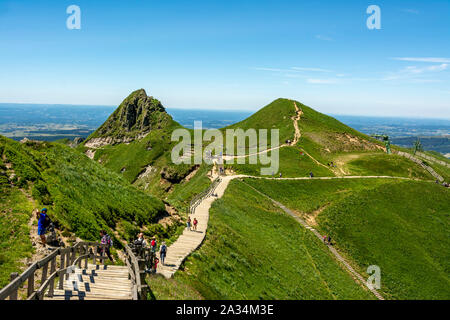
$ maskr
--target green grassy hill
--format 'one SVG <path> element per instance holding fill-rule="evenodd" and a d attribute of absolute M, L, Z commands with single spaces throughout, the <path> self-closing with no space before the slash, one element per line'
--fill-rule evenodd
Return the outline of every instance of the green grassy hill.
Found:
<path fill-rule="evenodd" d="M 246 119 L 242 121 L 224 128 L 222 130 L 224 131 L 228 129 L 244 129 L 242 130 L 254 129 L 258 131 L 260 129 L 267 129 L 268 131 L 267 143 L 269 148 L 271 142 L 270 135 L 270 129 L 279 129 L 280 144 L 284 144 L 286 140 L 293 140 L 295 131 L 293 124 L 292 117 L 296 115 L 294 104 L 292 100 L 280 98 L 267 105 Z"/>
<path fill-rule="evenodd" d="M 373 295 L 355 283 L 349 274 L 340 267 L 323 244 L 308 231 L 253 190 L 241 182 L 232 181 L 223 198 L 213 203 L 207 238 L 202 247 L 191 255 L 185 263 L 182 271 L 177 272 L 173 280 L 167 282 L 158 277 L 150 277 L 148 282 L 156 299 L 187 298 L 223 299 L 374 299 Z"/>
<path fill-rule="evenodd" d="M 450 242 L 448 236 L 450 199 L 449 190 L 431 182 L 378 179 L 313 181 L 271 181 L 254 179 L 247 182 L 257 189 L 296 211 L 324 234 L 330 234 L 336 243 L 336 247 L 349 258 L 362 274 L 369 265 L 377 265 L 381 268 L 382 280 L 381 291 L 385 297 L 396 299 L 450 299 L 448 270 L 450 266 L 449 251 Z"/>
<path fill-rule="evenodd" d="M 22 144 L 0 136 L 0 153 L 4 167 L 9 166 L 7 172 L 16 174 L 15 178 L 2 178 L 6 188 L 20 189 L 32 196 L 41 206 L 48 206 L 50 215 L 66 230 L 72 232 L 84 239 L 93 240 L 98 238 L 98 232 L 103 228 L 111 230 L 118 229 L 122 221 L 142 226 L 154 223 L 158 217 L 165 214 L 164 204 L 156 198 L 144 193 L 133 187 L 121 176 L 112 172 L 73 149 L 62 145 L 42 142 L 30 142 Z"/>

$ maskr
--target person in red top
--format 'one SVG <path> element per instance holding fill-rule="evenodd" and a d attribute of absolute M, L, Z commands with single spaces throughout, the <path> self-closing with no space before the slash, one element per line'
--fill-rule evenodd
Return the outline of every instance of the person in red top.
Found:
<path fill-rule="evenodd" d="M 156 245 L 157 245 L 156 241 L 156 237 L 153 237 L 151 242 L 150 243 L 151 249 L 152 247 L 152 252 L 156 252 Z"/>
<path fill-rule="evenodd" d="M 156 273 L 157 269 L 157 266 L 159 262 L 159 259 L 157 258 L 155 258 L 154 262 L 154 266 L 152 271 L 154 272 L 152 273 Z"/>
<path fill-rule="evenodd" d="M 194 230 L 196 231 L 197 230 L 197 226 L 198 222 L 196 218 L 194 218 L 193 222 Z"/>

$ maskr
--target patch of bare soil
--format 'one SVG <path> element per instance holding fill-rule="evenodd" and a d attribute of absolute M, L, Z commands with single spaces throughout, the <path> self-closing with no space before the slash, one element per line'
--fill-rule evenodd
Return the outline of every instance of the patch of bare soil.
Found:
<path fill-rule="evenodd" d="M 307 224 L 314 227 L 318 225 L 318 224 L 316 220 L 319 214 L 323 212 L 330 204 L 327 204 L 310 213 L 304 213 L 300 215 L 306 220 Z"/>
<path fill-rule="evenodd" d="M 199 171 L 200 167 L 201 166 L 197 165 L 194 170 L 189 173 L 184 179 L 185 182 L 187 182 L 191 180 L 196 174 Z"/>

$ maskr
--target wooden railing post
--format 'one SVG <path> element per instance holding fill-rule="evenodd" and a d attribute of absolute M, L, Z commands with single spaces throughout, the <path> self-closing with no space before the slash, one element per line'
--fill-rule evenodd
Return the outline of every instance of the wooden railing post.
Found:
<path fill-rule="evenodd" d="M 140 271 L 145 271 L 146 269 L 146 260 L 144 259 L 138 259 L 138 262 L 139 270 L 135 270 L 135 273 L 137 273 L 136 277 L 140 277 L 140 282 L 141 286 L 140 291 L 141 293 L 140 300 L 147 300 L 148 287 L 144 284 L 146 284 L 145 277 L 146 279 L 146 273 Z"/>
<path fill-rule="evenodd" d="M 83 254 L 87 255 L 89 254 L 89 248 L 87 243 L 85 246 L 85 253 Z M 85 259 L 85 269 L 89 268 L 88 267 L 88 261 L 89 257 L 87 256 Z"/>
<path fill-rule="evenodd" d="M 16 288 L 11 294 L 9 297 L 10 300 L 17 300 L 18 298 L 18 291 Z M 10 274 L 10 280 L 11 282 L 16 279 L 19 275 L 17 272 L 14 272 Z"/>
<path fill-rule="evenodd" d="M 27 282 L 28 286 L 27 291 L 27 297 L 29 297 L 33 294 L 34 290 L 35 270 L 30 275 Z"/>
<path fill-rule="evenodd" d="M 43 283 L 47 280 L 48 266 L 48 262 L 44 264 L 42 272 L 41 283 Z"/>
<path fill-rule="evenodd" d="M 98 250 L 98 247 L 96 246 L 95 245 L 94 249 L 93 264 L 96 265 L 96 258 Z"/>
<path fill-rule="evenodd" d="M 70 263 L 71 265 L 75 262 L 76 258 L 77 250 L 78 252 L 78 247 L 74 247 L 72 251 L 71 259 Z"/>
<path fill-rule="evenodd" d="M 102 252 L 101 257 L 102 255 L 102 259 L 101 261 L 104 266 L 106 262 L 106 257 L 105 259 L 106 255 L 107 245 L 105 244 L 103 245 L 102 246 Z"/>
<path fill-rule="evenodd" d="M 60 260 L 60 270 L 64 269 L 65 265 L 65 255 L 62 251 L 61 253 Z"/>
<path fill-rule="evenodd" d="M 49 290 L 48 295 L 49 297 L 53 297 L 54 293 L 54 279 L 50 282 L 49 286 Z M 52 260 L 51 262 L 50 273 L 51 274 L 53 274 L 56 270 L 56 255 Z"/>
<path fill-rule="evenodd" d="M 66 257 L 66 267 L 69 267 L 71 264 L 71 252 L 69 252 L 71 251 L 67 252 Z M 66 272 L 66 279 L 69 279 L 69 272 Z"/>

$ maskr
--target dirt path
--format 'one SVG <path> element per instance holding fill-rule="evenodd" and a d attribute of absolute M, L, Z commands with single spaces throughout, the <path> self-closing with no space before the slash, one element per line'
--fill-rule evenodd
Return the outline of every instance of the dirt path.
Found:
<path fill-rule="evenodd" d="M 252 156 L 263 154 L 271 151 L 285 147 L 291 146 L 295 146 L 298 142 L 301 136 L 301 133 L 298 125 L 298 121 L 300 120 L 302 114 L 303 114 L 296 104 L 296 102 L 293 102 L 294 104 L 296 115 L 292 117 L 294 129 L 295 131 L 293 140 L 289 143 L 286 143 L 281 145 L 277 147 L 266 149 L 265 150 L 250 154 L 240 155 L 223 155 L 222 158 L 222 164 L 223 162 L 224 161 L 229 161 L 234 159 L 245 158 Z"/>
<path fill-rule="evenodd" d="M 380 300 L 384 300 L 381 294 L 375 289 L 367 286 L 366 281 L 348 262 L 345 258 L 342 257 L 333 246 L 327 244 L 327 246 L 336 259 L 345 267 L 355 281 L 357 283 L 361 286 L 365 286 Z M 310 231 L 323 243 L 322 236 L 317 230 L 312 227 L 297 215 L 289 209 L 282 204 L 273 199 L 251 186 L 247 184 L 245 184 L 249 187 L 270 200 L 277 206 L 280 208 L 286 213 L 292 217 L 304 227 Z"/>

